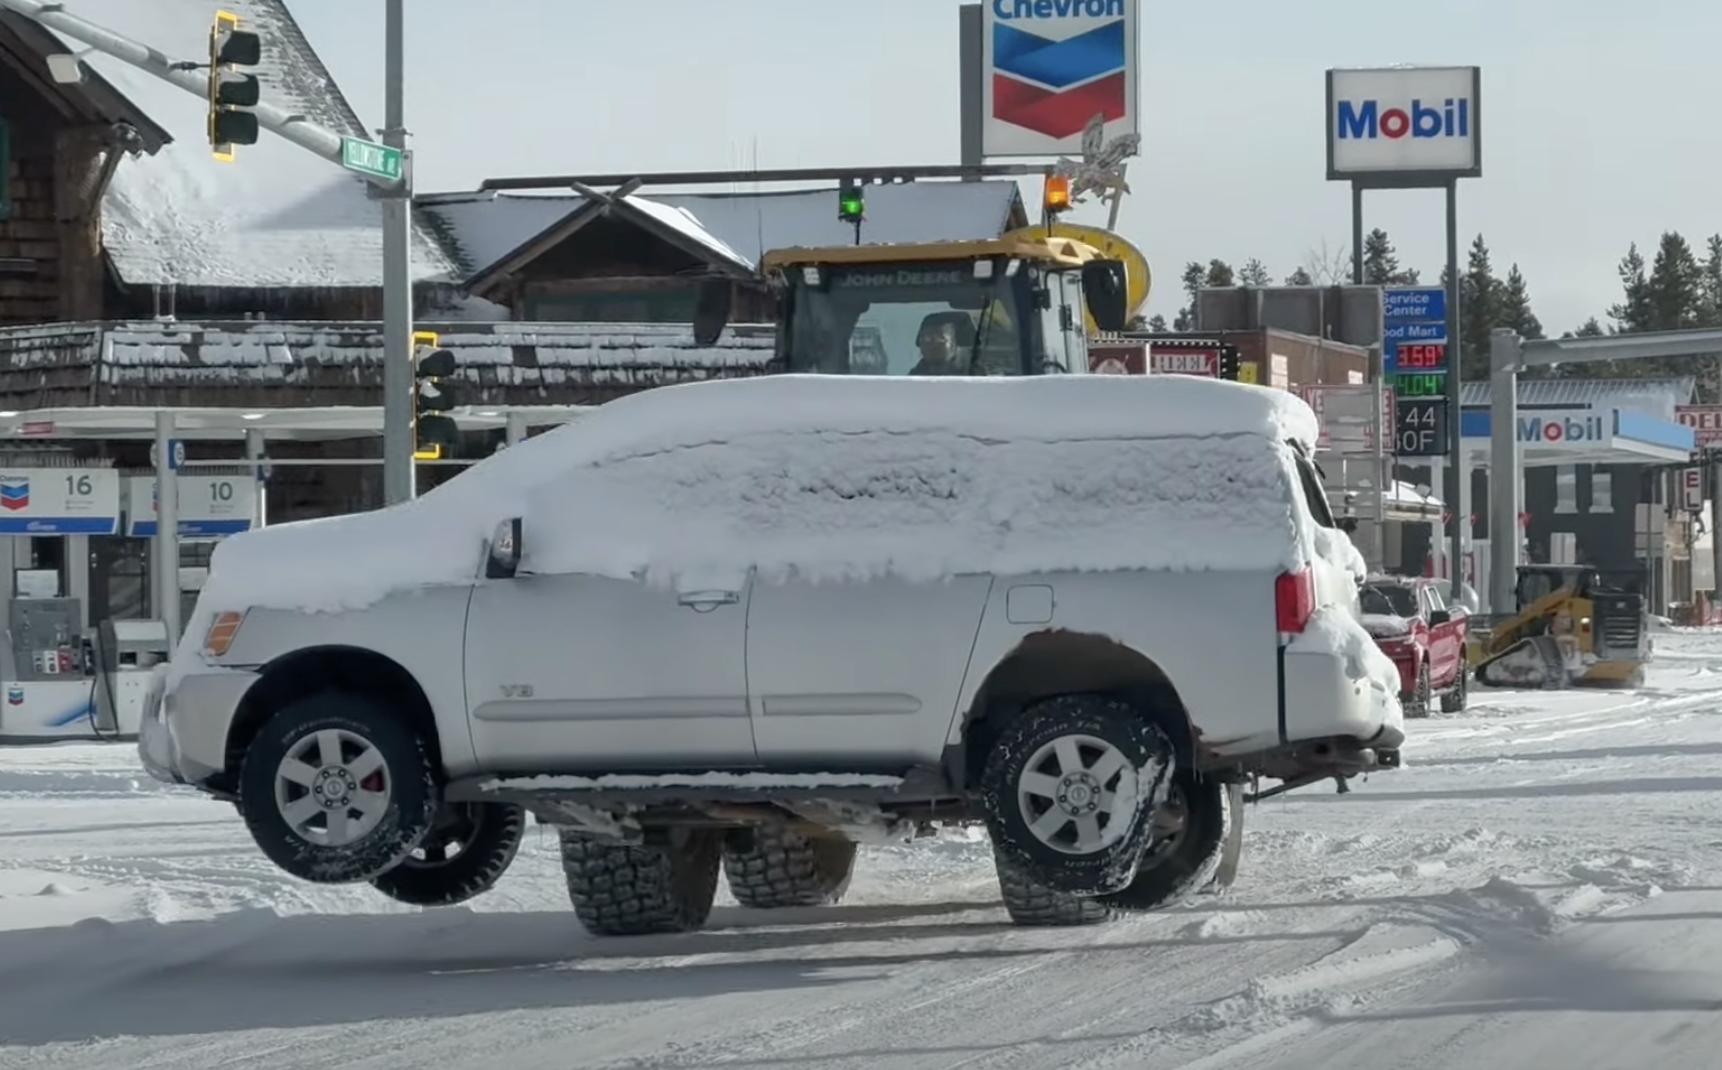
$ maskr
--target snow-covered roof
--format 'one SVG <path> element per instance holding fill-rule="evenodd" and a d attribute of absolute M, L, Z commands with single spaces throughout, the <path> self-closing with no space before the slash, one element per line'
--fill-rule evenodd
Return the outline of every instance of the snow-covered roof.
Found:
<path fill-rule="evenodd" d="M 1518 385 L 1518 405 L 1528 406 L 1621 408 L 1673 420 L 1675 406 L 1692 403 L 1697 381 L 1692 377 L 1629 379 L 1528 379 L 1521 376 Z M 1466 406 L 1484 406 L 1490 404 L 1491 390 L 1488 381 L 1462 383 L 1462 404 Z"/>
<path fill-rule="evenodd" d="M 782 248 L 845 245 L 854 242 L 854 227 L 837 219 L 834 189 L 759 193 L 650 193 L 629 198 L 630 202 L 685 211 L 701 231 L 755 267 L 766 251 Z M 1022 219 L 1017 184 L 1006 181 L 920 182 L 867 187 L 867 219 L 861 230 L 863 243 L 876 244 L 967 240 L 996 238 Z M 449 240 L 451 248 L 468 276 L 478 274 L 568 216 L 584 199 L 577 195 L 523 195 L 487 192 L 425 195 L 418 199 L 420 214 Z"/>
<path fill-rule="evenodd" d="M 331 163 L 264 130 L 257 145 L 239 147 L 237 161 L 225 164 L 212 158 L 205 135 L 206 107 L 197 96 L 111 57 L 92 51 L 84 61 L 174 138 L 157 153 L 122 161 L 103 203 L 103 241 L 118 278 L 129 284 L 173 283 L 186 287 L 254 288 L 375 287 L 381 284 L 380 203 L 369 198 L 364 183 Z M 66 11 L 154 47 L 175 58 L 195 61 L 207 53 L 207 33 L 216 5 L 239 15 L 242 27 L 260 33 L 264 50 L 258 72 L 263 99 L 345 135 L 368 136 L 365 129 L 281 0 L 78 0 L 65 0 Z M 450 278 L 453 268 L 438 242 L 420 231 L 413 253 L 414 275 L 419 280 Z"/>

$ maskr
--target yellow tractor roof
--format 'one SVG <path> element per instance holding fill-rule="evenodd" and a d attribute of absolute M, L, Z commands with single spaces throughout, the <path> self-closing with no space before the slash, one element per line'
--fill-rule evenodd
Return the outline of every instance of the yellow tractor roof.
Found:
<path fill-rule="evenodd" d="M 885 263 L 950 260 L 971 261 L 996 257 L 1012 258 L 1065 267 L 1078 267 L 1101 256 L 1095 249 L 1084 243 L 1058 236 L 1029 238 L 1016 234 L 993 240 L 905 244 L 884 244 L 814 248 L 797 247 L 773 250 L 765 254 L 761 263 L 764 270 L 771 271 L 800 266 Z"/>

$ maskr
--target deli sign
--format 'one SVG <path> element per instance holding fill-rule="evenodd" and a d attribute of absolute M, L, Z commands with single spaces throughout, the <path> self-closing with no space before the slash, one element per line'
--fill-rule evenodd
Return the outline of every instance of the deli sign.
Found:
<path fill-rule="evenodd" d="M 1710 448 L 1722 446 L 1722 405 L 1690 405 L 1677 407 L 1676 413 L 1678 421 L 1694 431 L 1696 445 L 1700 448 Z"/>

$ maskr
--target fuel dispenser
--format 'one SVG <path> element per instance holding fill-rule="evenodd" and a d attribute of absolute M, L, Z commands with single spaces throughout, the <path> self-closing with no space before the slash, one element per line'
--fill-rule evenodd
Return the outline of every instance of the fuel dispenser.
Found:
<path fill-rule="evenodd" d="M 10 602 L 7 636 L 0 673 L 4 696 L 0 709 L 0 742 L 17 743 L 89 739 L 121 739 L 137 736 L 152 666 L 167 659 L 170 650 L 165 623 L 158 621 L 103 621 L 91 641 L 82 635 L 83 606 L 80 599 L 57 597 L 16 597 Z"/>

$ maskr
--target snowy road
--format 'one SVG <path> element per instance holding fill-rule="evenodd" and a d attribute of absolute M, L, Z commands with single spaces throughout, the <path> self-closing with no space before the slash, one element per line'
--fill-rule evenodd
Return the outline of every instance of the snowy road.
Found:
<path fill-rule="evenodd" d="M 147 781 L 127 749 L 86 746 L 0 751 L 0 1068 L 509 1066 L 513 1070 L 580 1067 L 1173 1067 L 1380 1068 L 1713 1066 L 1722 1044 L 1722 635 L 1660 636 L 1650 687 L 1641 693 L 1481 694 L 1471 714 L 1415 723 L 1405 771 L 1377 776 L 1345 797 L 1316 789 L 1253 809 L 1241 882 L 1227 897 L 1092 930 L 1016 930 L 1004 923 L 985 843 L 957 840 L 864 852 L 849 900 L 837 909 L 767 913 L 720 906 L 710 931 L 683 936 L 593 941 L 567 911 L 551 837 L 535 829 L 514 871 L 471 909 L 410 913 L 365 890 L 300 885 L 275 872 L 253 849 L 231 808 Z"/>

